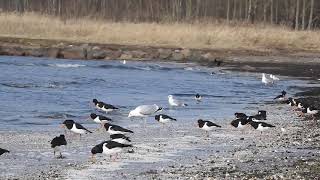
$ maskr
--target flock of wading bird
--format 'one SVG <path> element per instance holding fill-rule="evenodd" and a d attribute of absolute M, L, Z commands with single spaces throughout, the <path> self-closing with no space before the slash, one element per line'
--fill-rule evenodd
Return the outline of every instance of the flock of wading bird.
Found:
<path fill-rule="evenodd" d="M 91 151 L 93 161 L 95 161 L 95 155 L 99 153 L 110 155 L 111 160 L 114 154 L 113 160 L 118 156 L 116 155 L 125 148 L 133 146 L 130 139 L 131 138 L 126 135 L 134 133 L 133 131 L 111 123 L 112 119 L 103 115 L 98 115 L 92 112 L 90 116 L 93 121 L 101 125 L 110 135 L 110 140 L 104 141 L 99 144 L 94 146 Z M 270 128 L 274 128 L 274 125 L 264 122 L 267 118 L 267 112 L 264 110 L 259 110 L 257 114 L 249 116 L 244 113 L 237 112 L 234 114 L 236 119 L 229 124 L 236 128 L 243 128 L 251 125 L 254 129 L 262 132 Z M 136 117 L 145 118 L 154 115 L 155 120 L 164 124 L 176 121 L 176 119 L 165 114 L 158 114 L 158 112 L 162 111 L 162 108 L 155 104 L 151 105 L 141 105 L 130 111 L 128 117 Z M 318 114 L 320 111 L 297 99 L 286 97 L 286 92 L 282 90 L 281 94 L 274 98 L 275 101 L 285 103 L 295 108 L 301 117 L 306 114 L 312 116 L 314 119 L 314 115 Z M 73 120 L 64 120 L 61 126 L 80 136 L 80 140 L 82 134 L 92 133 L 92 132 Z M 66 137 L 63 134 L 56 137 L 50 142 L 54 152 L 54 157 L 61 158 L 63 157 L 59 148 L 59 147 L 67 145 Z M 207 132 L 207 136 L 209 136 L 209 132 L 217 128 L 221 128 L 221 126 L 210 121 L 199 119 L 197 122 L 199 128 Z M 93 98 L 92 102 L 97 109 L 106 113 L 117 110 L 119 108 Z M 189 106 L 180 100 L 176 99 L 173 95 L 168 95 L 168 104 L 173 107 L 178 107 Z M 275 80 L 279 80 L 280 79 L 272 75 L 267 76 L 263 72 L 261 81 L 266 85 L 273 84 Z M 199 102 L 202 100 L 202 96 L 198 94 L 195 94 L 194 99 Z M 0 148 L 0 155 L 10 151 Z M 286 130 L 281 127 L 282 132 Z M 55 155 L 59 152 L 58 156 Z"/>

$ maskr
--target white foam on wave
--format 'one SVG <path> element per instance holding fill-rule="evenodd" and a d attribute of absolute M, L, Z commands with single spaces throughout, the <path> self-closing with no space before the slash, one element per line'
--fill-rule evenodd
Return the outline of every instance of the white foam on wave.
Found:
<path fill-rule="evenodd" d="M 77 64 L 49 64 L 49 66 L 57 67 L 64 68 L 74 68 L 83 67 L 87 65 Z"/>

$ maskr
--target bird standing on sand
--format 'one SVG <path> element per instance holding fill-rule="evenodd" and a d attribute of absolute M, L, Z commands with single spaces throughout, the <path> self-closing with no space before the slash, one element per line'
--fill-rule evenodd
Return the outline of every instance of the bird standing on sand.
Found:
<path fill-rule="evenodd" d="M 62 123 L 62 127 L 65 127 L 71 131 L 75 133 L 80 135 L 80 140 L 81 138 L 81 134 L 83 134 L 92 133 L 92 132 L 85 128 L 80 124 L 75 122 L 72 120 L 66 120 Z"/>
<path fill-rule="evenodd" d="M 237 112 L 234 114 L 236 118 L 241 119 L 246 119 L 248 116 L 244 113 L 239 113 Z"/>
<path fill-rule="evenodd" d="M 95 155 L 99 153 L 102 153 L 106 155 L 110 155 L 111 160 L 112 159 L 112 155 L 115 154 L 117 158 L 117 154 L 121 152 L 123 148 L 130 147 L 132 147 L 132 145 L 128 144 L 123 144 L 113 141 L 105 141 L 93 147 L 91 151 L 92 155 L 92 160 L 95 161 Z"/>
<path fill-rule="evenodd" d="M 126 129 L 120 126 L 107 123 L 105 123 L 104 126 L 107 132 L 112 135 L 113 134 L 121 134 L 132 133 L 134 132 L 128 129 Z"/>
<path fill-rule="evenodd" d="M 249 124 L 255 129 L 262 132 L 263 131 L 268 130 L 270 128 L 276 127 L 275 126 L 264 122 L 256 121 L 250 121 Z"/>
<path fill-rule="evenodd" d="M 94 114 L 96 113 L 91 113 L 90 116 L 91 119 L 95 122 L 99 124 L 100 124 L 106 123 L 111 121 L 113 120 L 105 116 Z"/>
<path fill-rule="evenodd" d="M 111 134 L 110 137 L 111 140 L 122 144 L 130 144 L 131 141 L 130 138 L 122 134 Z"/>
<path fill-rule="evenodd" d="M 165 124 L 173 121 L 178 121 L 176 119 L 164 114 L 160 114 L 155 116 L 155 120 L 156 120 L 161 123 Z"/>
<path fill-rule="evenodd" d="M 262 83 L 266 84 L 264 85 L 272 84 L 273 82 L 273 80 L 268 78 L 267 77 L 265 73 L 262 73 L 262 80 L 261 78 Z"/>
<path fill-rule="evenodd" d="M 245 127 L 250 121 L 251 119 L 247 117 L 243 117 L 245 118 L 239 118 L 232 121 L 231 122 L 230 124 L 234 127 L 236 128 L 240 128 L 240 129 Z"/>
<path fill-rule="evenodd" d="M 198 127 L 201 129 L 206 131 L 207 135 L 207 137 L 209 137 L 209 133 L 207 132 L 211 131 L 217 127 L 221 128 L 221 126 L 214 123 L 210 121 L 207 121 L 200 119 L 198 121 Z"/>
<path fill-rule="evenodd" d="M 175 98 L 171 95 L 168 96 L 168 101 L 170 106 L 188 106 L 188 105 L 184 103 L 179 100 L 175 99 L 173 99 Z"/>
<path fill-rule="evenodd" d="M 252 117 L 257 120 L 266 120 L 267 119 L 267 115 L 265 110 L 260 110 L 257 112 L 259 113 L 253 116 Z"/>
<path fill-rule="evenodd" d="M 5 149 L 0 148 L 0 156 L 4 154 L 5 153 L 9 153 L 11 152 Z"/>
<path fill-rule="evenodd" d="M 141 105 L 135 108 L 134 110 L 130 111 L 128 117 L 146 117 L 154 114 L 161 111 L 162 109 L 162 107 L 157 106 L 159 105 L 154 104 L 152 105 Z"/>
<path fill-rule="evenodd" d="M 64 135 L 59 135 L 61 136 L 56 136 L 51 142 L 51 148 L 55 149 L 54 150 L 54 158 L 56 154 L 56 152 L 59 152 L 60 154 L 61 155 L 57 158 L 61 158 L 63 157 L 61 152 L 59 148 L 60 146 L 67 145 L 67 142 Z"/>

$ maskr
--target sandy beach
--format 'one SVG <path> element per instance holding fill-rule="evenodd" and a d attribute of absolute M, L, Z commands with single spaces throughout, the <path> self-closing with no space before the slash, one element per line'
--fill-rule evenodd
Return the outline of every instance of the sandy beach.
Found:
<path fill-rule="evenodd" d="M 320 139 L 318 126 L 316 122 L 297 117 L 289 106 L 282 104 L 258 104 L 259 109 L 264 109 L 268 111 L 268 123 L 274 124 L 276 128 L 261 133 L 249 127 L 241 131 L 233 128 L 229 123 L 233 119 L 232 115 L 221 124 L 222 128 L 211 132 L 209 138 L 193 124 L 175 125 L 170 129 L 154 123 L 149 123 L 146 129 L 136 127 L 143 126 L 142 122 L 130 127 L 137 130 L 132 138 L 134 147 L 124 151 L 115 162 L 111 162 L 110 158 L 102 155 L 98 156 L 96 164 L 90 161 L 90 149 L 102 139 L 107 139 L 108 135 L 105 131 L 98 132 L 85 136 L 82 140 L 71 134 L 67 134 L 67 140 L 71 143 L 62 151 L 66 158 L 60 159 L 54 159 L 48 142 L 52 136 L 62 133 L 62 129 L 57 132 L 0 132 L 4 144 L 14 144 L 19 153 L 12 152 L 13 155 L 7 155 L 2 159 L 1 164 L 12 163 L 14 168 L 7 169 L 1 165 L 1 177 L 5 179 L 111 179 L 115 178 L 128 179 L 202 179 L 207 178 L 220 179 L 224 178 L 231 179 L 252 179 L 310 179 L 319 177 L 319 145 Z M 243 112 L 254 114 L 256 109 L 242 109 Z"/>

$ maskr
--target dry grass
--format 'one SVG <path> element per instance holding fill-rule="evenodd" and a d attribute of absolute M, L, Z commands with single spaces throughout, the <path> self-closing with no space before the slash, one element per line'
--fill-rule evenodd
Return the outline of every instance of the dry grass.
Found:
<path fill-rule="evenodd" d="M 122 22 L 118 23 L 87 19 L 73 19 L 62 22 L 59 18 L 29 13 L 23 15 L 19 15 L 11 13 L 0 13 L 0 36 L 18 37 L 27 38 L 55 39 L 82 42 L 111 43 L 116 44 L 146 45 L 157 46 L 176 46 L 188 48 L 211 48 L 242 49 L 265 50 L 277 48 L 286 49 L 315 50 L 320 50 L 320 33 L 316 31 L 300 31 L 296 32 L 285 27 L 278 27 L 258 25 L 253 26 L 249 25 L 244 25 L 230 26 L 221 24 L 207 23 L 196 23 L 192 24 L 182 23 L 167 23 L 163 24 L 147 23 L 136 23 Z"/>

